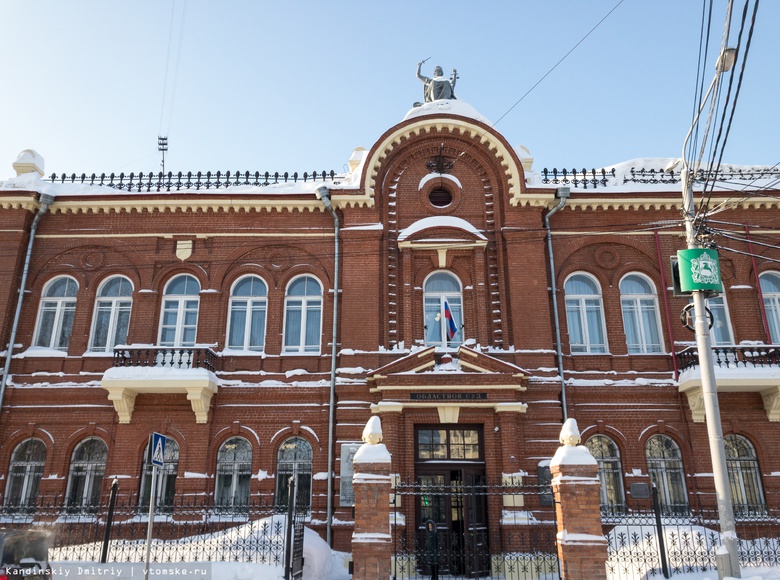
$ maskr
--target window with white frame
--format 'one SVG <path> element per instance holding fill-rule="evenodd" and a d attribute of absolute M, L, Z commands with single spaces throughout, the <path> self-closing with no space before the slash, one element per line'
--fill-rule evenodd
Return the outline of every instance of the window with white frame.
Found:
<path fill-rule="evenodd" d="M 586 446 L 598 463 L 598 474 L 600 482 L 600 500 L 601 508 L 608 513 L 622 513 L 625 509 L 625 500 L 622 476 L 622 469 L 619 449 L 612 439 L 603 435 L 595 435 L 586 442 Z"/>
<path fill-rule="evenodd" d="M 245 506 L 249 503 L 252 466 L 252 450 L 250 442 L 241 437 L 232 437 L 224 442 L 220 447 L 217 455 L 215 500 L 218 506 Z"/>
<path fill-rule="evenodd" d="M 686 513 L 688 509 L 688 504 L 683 466 L 680 448 L 674 440 L 665 435 L 654 435 L 646 442 L 645 451 L 649 476 L 657 488 L 660 505 L 664 513 Z"/>
<path fill-rule="evenodd" d="M 179 451 L 178 443 L 168 436 L 165 446 L 163 467 L 157 467 L 157 474 L 156 506 L 167 507 L 172 506 L 175 494 L 175 483 L 178 471 Z M 148 444 L 144 453 L 141 474 L 139 505 L 148 507 L 151 496 L 151 489 L 153 465 L 148 460 Z"/>
<path fill-rule="evenodd" d="M 276 505 L 279 510 L 286 510 L 289 498 L 289 481 L 292 476 L 297 475 L 297 491 L 296 496 L 299 503 L 305 503 L 306 508 L 310 506 L 311 500 L 312 465 L 313 455 L 311 446 L 304 438 L 295 436 L 287 439 L 280 446 L 277 457 Z"/>
<path fill-rule="evenodd" d="M 712 325 L 710 329 L 711 341 L 714 346 L 733 345 L 734 342 L 728 309 L 724 296 L 718 296 L 716 297 L 708 297 L 705 301 L 706 306 L 712 314 Z"/>
<path fill-rule="evenodd" d="M 637 274 L 629 274 L 622 279 L 619 286 L 621 295 L 621 307 L 628 352 L 634 354 L 662 353 L 661 328 L 657 296 L 654 285 L 645 276 Z"/>
<path fill-rule="evenodd" d="M 43 290 L 40 306 L 38 321 L 36 328 L 36 336 L 33 344 L 36 346 L 66 351 L 68 347 L 72 329 L 76 305 L 76 297 L 78 290 L 78 284 L 74 279 L 67 276 L 60 276 L 47 283 Z"/>
<path fill-rule="evenodd" d="M 734 510 L 739 516 L 766 512 L 766 505 L 758 462 L 755 448 L 749 440 L 742 436 L 731 434 L 724 437 L 727 467 Z"/>
<path fill-rule="evenodd" d="M 4 506 L 9 507 L 27 507 L 35 505 L 38 492 L 39 483 L 42 477 L 46 456 L 46 448 L 43 442 L 35 438 L 24 441 L 16 446 L 12 454 L 9 467 Z"/>
<path fill-rule="evenodd" d="M 168 282 L 164 292 L 159 335 L 159 345 L 166 347 L 191 347 L 195 345 L 199 305 L 199 299 L 200 285 L 197 279 L 190 275 L 178 275 Z"/>
<path fill-rule="evenodd" d="M 266 314 L 267 304 L 267 287 L 264 281 L 256 276 L 245 276 L 235 282 L 231 291 L 227 347 L 230 349 L 264 351 L 265 342 Z"/>
<path fill-rule="evenodd" d="M 599 284 L 591 276 L 582 273 L 571 275 L 564 284 L 566 313 L 571 353 L 576 354 L 603 354 L 608 352 L 605 325 L 602 296 Z"/>
<path fill-rule="evenodd" d="M 311 276 L 302 276 L 291 281 L 287 288 L 285 301 L 284 345 L 283 352 L 288 353 L 319 353 L 321 346 L 322 292 L 322 287 L 317 279 Z"/>
<path fill-rule="evenodd" d="M 132 284 L 128 279 L 121 276 L 114 276 L 104 281 L 99 287 L 96 300 L 90 344 L 90 352 L 111 352 L 114 346 L 126 343 L 132 304 L 132 296 L 133 288 Z"/>
<path fill-rule="evenodd" d="M 69 472 L 67 492 L 67 503 L 70 508 L 90 508 L 98 505 L 100 500 L 102 484 L 108 452 L 106 444 L 99 438 L 90 438 L 79 443 L 73 452 Z"/>
<path fill-rule="evenodd" d="M 463 343 L 463 320 L 462 291 L 461 284 L 458 278 L 449 272 L 439 271 L 428 276 L 423 285 L 424 305 L 425 344 L 429 346 L 456 347 Z"/>
<path fill-rule="evenodd" d="M 762 296 L 770 334 L 770 339 L 773 344 L 780 342 L 780 275 L 776 272 L 766 272 L 761 274 L 759 278 Z"/>

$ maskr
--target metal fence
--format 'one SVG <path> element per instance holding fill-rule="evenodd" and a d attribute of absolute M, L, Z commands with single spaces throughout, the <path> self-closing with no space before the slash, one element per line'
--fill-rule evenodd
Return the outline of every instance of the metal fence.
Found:
<path fill-rule="evenodd" d="M 610 580 L 632 580 L 636 578 L 672 577 L 676 575 L 712 571 L 716 570 L 716 554 L 721 542 L 718 511 L 698 509 L 682 515 L 658 514 L 651 508 L 601 517 L 608 544 L 607 572 Z M 761 505 L 761 509 L 744 510 L 737 517 L 737 534 L 739 538 L 739 558 L 741 567 L 772 566 L 780 565 L 780 510 L 768 510 Z"/>
<path fill-rule="evenodd" d="M 283 566 L 285 559 L 286 515 L 271 503 L 253 502 L 241 505 L 220 506 L 204 500 L 179 501 L 166 506 L 155 516 L 150 559 L 155 563 L 196 562 L 247 562 Z M 52 537 L 51 561 L 100 561 L 103 541 L 108 513 L 108 503 L 89 506 L 76 512 L 60 498 L 39 498 L 35 505 L 22 508 L 0 507 L 0 526 L 7 528 L 33 528 L 50 532 Z M 133 499 L 119 500 L 114 509 L 107 555 L 108 562 L 143 562 L 148 519 L 147 509 Z"/>
<path fill-rule="evenodd" d="M 527 486 L 507 484 L 488 484 L 467 480 L 439 485 L 423 485 L 418 482 L 395 485 L 394 493 L 396 508 L 391 515 L 394 556 L 392 562 L 391 579 L 414 579 L 431 578 L 435 565 L 438 578 L 493 578 L 507 580 L 552 580 L 561 578 L 557 554 L 555 513 L 551 505 L 543 506 L 550 493 L 549 486 Z M 432 539 L 425 523 L 429 515 L 436 519 L 437 538 Z"/>

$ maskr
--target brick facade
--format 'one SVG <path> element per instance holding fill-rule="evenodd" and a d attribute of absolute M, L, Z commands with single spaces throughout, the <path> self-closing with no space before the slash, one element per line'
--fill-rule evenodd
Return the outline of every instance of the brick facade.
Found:
<path fill-rule="evenodd" d="M 647 441 L 657 434 L 667 435 L 679 446 L 688 502 L 713 500 L 709 460 L 705 424 L 695 420 L 696 379 L 678 380 L 674 355 L 694 338 L 677 320 L 688 299 L 672 295 L 668 258 L 683 247 L 679 182 L 649 183 L 612 178 L 597 186 L 572 184 L 572 199 L 551 219 L 557 294 L 551 298 L 544 215 L 556 204 L 555 187 L 527 167 L 501 135 L 480 121 L 455 114 L 410 117 L 387 131 L 350 172 L 327 183 L 342 226 L 334 450 L 334 546 L 347 550 L 354 530 L 351 504 L 340 499 L 341 445 L 359 442 L 362 428 L 373 413 L 382 417 L 392 458 L 391 473 L 406 481 L 432 467 L 416 452 L 419 429 L 463 426 L 479 435 L 477 462 L 489 481 L 500 482 L 503 473 L 522 473 L 534 483 L 540 461 L 554 454 L 562 417 L 552 300 L 559 306 L 568 416 L 577 417 L 585 441 L 597 434 L 608 436 L 619 450 L 624 501 L 630 505 L 629 484 L 648 481 Z M 251 444 L 249 496 L 273 499 L 280 448 L 294 436 L 311 447 L 312 527 L 325 533 L 334 251 L 333 223 L 312 191 L 322 182 L 206 190 L 189 187 L 128 192 L 104 187 L 42 182 L 21 186 L 10 180 L 0 187 L 0 343 L 8 343 L 30 226 L 42 190 L 55 194 L 55 202 L 42 218 L 35 239 L 8 384 L 0 412 L 0 474 L 6 475 L 16 446 L 34 437 L 47 448 L 38 494 L 70 494 L 73 453 L 86 438 L 99 438 L 108 450 L 100 492 L 107 495 L 112 476 L 120 476 L 120 495 L 137 495 L 147 434 L 158 430 L 176 441 L 180 449 L 176 494 L 181 497 L 214 497 L 218 479 L 216 465 L 221 445 L 238 436 Z M 184 273 L 199 283 L 196 343 L 217 353 L 207 421 L 199 424 L 185 385 L 163 378 L 125 377 L 136 394 L 130 423 L 122 423 L 105 387 L 112 354 L 90 352 L 99 286 L 112 276 L 124 276 L 132 283 L 132 309 L 125 344 L 136 351 L 159 346 L 166 284 Z M 738 380 L 720 395 L 724 432 L 742 436 L 754 446 L 767 505 L 778 503 L 780 452 L 768 443 L 779 431 L 769 412 L 775 387 L 750 368 L 741 368 Z M 756 275 L 775 269 L 772 262 L 721 252 L 725 294 L 735 345 L 745 341 L 771 342 L 764 325 Z M 606 332 L 606 353 L 572 353 L 564 287 L 568 278 L 584 272 L 599 285 Z M 641 274 L 655 287 L 662 346 L 659 353 L 629 354 L 621 309 L 620 281 L 628 274 Z M 267 284 L 264 352 L 227 350 L 233 284 L 243 276 L 256 275 Z M 460 286 L 464 347 L 429 349 L 425 313 L 426 282 L 436 272 L 450 273 Z M 284 353 L 289 314 L 285 294 L 292 281 L 307 274 L 321 284 L 319 351 Z M 33 348 L 44 289 L 60 275 L 78 282 L 70 340 L 60 353 Z M 722 223 L 751 224 L 753 239 L 778 232 L 777 204 L 746 190 L 742 203 L 718 214 Z M 778 260 L 778 250 L 733 240 L 730 248 Z M 500 528 L 500 506 L 487 515 L 492 530 Z M 445 173 L 430 169 L 439 156 L 453 165 Z M 452 200 L 443 206 L 434 193 L 442 189 Z M 728 225 L 743 237 L 747 226 Z M 451 472 L 461 468 L 451 455 Z M 441 360 L 446 349 L 454 360 Z"/>

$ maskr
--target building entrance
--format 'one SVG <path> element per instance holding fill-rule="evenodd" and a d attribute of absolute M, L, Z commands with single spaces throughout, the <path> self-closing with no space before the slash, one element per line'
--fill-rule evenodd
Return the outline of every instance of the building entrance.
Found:
<path fill-rule="evenodd" d="M 416 476 L 417 490 L 415 510 L 417 523 L 417 545 L 420 549 L 420 561 L 423 574 L 430 574 L 436 565 L 440 574 L 474 577 L 489 575 L 490 561 L 488 538 L 487 486 L 481 439 L 481 427 L 450 427 L 438 426 L 433 428 L 420 427 L 417 431 Z M 429 519 L 435 524 L 436 538 L 432 537 L 431 526 L 425 527 Z"/>

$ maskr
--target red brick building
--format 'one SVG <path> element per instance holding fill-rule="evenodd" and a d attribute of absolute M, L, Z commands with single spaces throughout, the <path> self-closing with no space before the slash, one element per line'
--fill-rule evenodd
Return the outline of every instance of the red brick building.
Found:
<path fill-rule="evenodd" d="M 414 109 L 370 148 L 352 153 L 348 174 L 285 176 L 252 173 L 86 176 L 42 180 L 42 161 L 29 151 L 15 163 L 19 176 L 0 183 L 0 343 L 14 342 L 0 412 L 0 470 L 4 505 L 25 504 L 56 493 L 78 507 L 99 500 L 117 477 L 121 495 L 148 497 L 147 439 L 152 431 L 165 433 L 169 442 L 162 492 L 165 499 L 200 497 L 222 504 L 284 500 L 286 476 L 296 470 L 311 489 L 311 526 L 324 531 L 331 494 L 334 545 L 347 550 L 352 531 L 351 460 L 368 418 L 378 413 L 398 480 L 448 484 L 521 480 L 534 484 L 555 451 L 563 417 L 575 417 L 601 467 L 602 503 L 616 510 L 631 504 L 630 485 L 654 479 L 669 510 L 714 500 L 697 358 L 690 352 L 693 336 L 679 321 L 688 299 L 673 294 L 669 258 L 684 246 L 679 173 L 662 171 L 668 160 L 634 160 L 603 171 L 536 171 L 526 149 L 515 149 L 464 102 L 444 100 Z M 724 293 L 710 299 L 722 415 L 735 503 L 755 509 L 780 501 L 780 455 L 774 447 L 780 416 L 780 360 L 771 345 L 780 342 L 780 256 L 773 242 L 780 226 L 776 168 L 723 167 L 719 178 L 728 184 L 706 191 L 710 208 L 719 208 L 708 223 L 720 252 Z M 505 514 L 493 508 L 469 516 L 446 501 L 439 507 L 416 506 L 413 516 L 450 525 L 518 526 L 530 513 Z M 314 191 L 325 185 L 338 217 L 338 290 L 334 292 L 336 253 L 334 221 Z M 332 341 L 334 298 L 338 297 L 337 344 Z M 332 351 L 335 347 L 335 393 L 331 408 Z M 548 255 L 545 217 L 549 218 L 553 256 Z M 333 479 L 328 478 L 329 447 L 333 455 Z M 456 525 L 453 518 L 484 518 Z"/>

